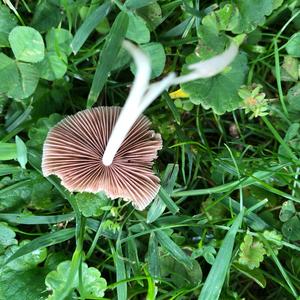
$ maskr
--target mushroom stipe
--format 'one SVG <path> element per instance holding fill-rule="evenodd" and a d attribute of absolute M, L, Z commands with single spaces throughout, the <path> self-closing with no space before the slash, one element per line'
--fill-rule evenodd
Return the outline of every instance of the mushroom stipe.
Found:
<path fill-rule="evenodd" d="M 152 201 L 157 194 L 160 187 L 160 180 L 152 171 L 153 160 L 157 158 L 157 151 L 162 148 L 162 140 L 160 135 L 149 129 L 151 124 L 148 118 L 142 115 L 136 120 L 116 154 L 111 165 L 105 166 L 101 160 L 113 128 L 121 112 L 121 107 L 98 107 L 78 112 L 74 115 L 66 117 L 50 130 L 44 144 L 43 153 L 42 170 L 44 176 L 57 175 L 61 180 L 62 185 L 72 192 L 88 192 L 95 193 L 103 191 L 112 199 L 121 198 L 131 202 L 135 208 L 142 210 Z"/>

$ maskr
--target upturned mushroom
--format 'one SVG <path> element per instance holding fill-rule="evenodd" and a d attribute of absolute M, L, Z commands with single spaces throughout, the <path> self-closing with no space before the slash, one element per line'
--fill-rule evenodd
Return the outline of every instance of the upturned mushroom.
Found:
<path fill-rule="evenodd" d="M 123 108 L 117 107 L 98 107 L 82 111 L 72 116 L 68 116 L 50 130 L 44 144 L 43 152 L 42 169 L 44 176 L 57 175 L 61 180 L 62 185 L 72 192 L 90 192 L 95 193 L 103 191 L 112 199 L 121 198 L 131 202 L 135 208 L 142 210 L 154 199 L 160 189 L 160 180 L 152 171 L 153 160 L 157 158 L 157 152 L 162 146 L 161 136 L 150 129 L 151 122 L 142 113 L 161 93 L 172 85 L 192 80 L 213 76 L 229 65 L 237 54 L 238 48 L 233 44 L 221 54 L 208 60 L 190 66 L 191 73 L 182 76 L 176 77 L 175 73 L 171 73 L 160 81 L 150 84 L 151 68 L 150 60 L 140 49 L 126 40 L 123 45 L 132 55 L 137 67 L 136 75 L 131 90 Z"/>
<path fill-rule="evenodd" d="M 161 136 L 149 129 L 150 121 L 144 116 L 140 116 L 131 128 L 127 136 L 118 150 L 114 158 L 113 163 L 108 166 L 103 164 L 102 159 L 109 137 L 121 111 L 121 107 L 99 107 L 85 110 L 64 119 L 51 130 L 44 145 L 42 167 L 44 176 L 56 174 L 61 180 L 62 185 L 72 192 L 87 192 L 96 193 L 104 190 L 108 196 L 113 199 L 120 197 L 131 201 L 137 209 L 144 209 L 157 193 L 159 188 L 159 178 L 153 174 L 152 169 L 153 160 L 157 157 L 157 152 L 162 146 Z"/>

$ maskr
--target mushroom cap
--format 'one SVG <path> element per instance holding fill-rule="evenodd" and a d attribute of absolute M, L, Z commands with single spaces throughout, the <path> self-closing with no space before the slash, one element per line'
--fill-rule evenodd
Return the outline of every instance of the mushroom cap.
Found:
<path fill-rule="evenodd" d="M 131 202 L 137 209 L 142 210 L 152 201 L 157 194 L 160 187 L 160 180 L 152 171 L 153 160 L 157 157 L 157 151 L 162 148 L 162 141 L 160 135 L 149 129 L 151 124 L 148 118 L 143 115 L 139 117 L 130 130 L 118 151 L 111 165 L 105 166 L 102 162 L 102 157 L 109 138 L 122 108 L 115 107 L 99 107 L 85 110 L 65 118 L 50 130 L 44 144 L 43 150 L 42 169 L 44 176 L 57 175 L 61 180 L 62 185 L 72 192 L 88 192 L 95 193 L 103 191 L 112 199 L 121 198 Z"/>

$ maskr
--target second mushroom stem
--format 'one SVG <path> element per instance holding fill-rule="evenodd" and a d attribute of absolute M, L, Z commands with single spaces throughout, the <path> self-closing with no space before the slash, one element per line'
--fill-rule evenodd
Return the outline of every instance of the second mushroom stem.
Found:
<path fill-rule="evenodd" d="M 150 84 L 149 84 L 151 76 L 151 65 L 149 57 L 140 49 L 128 41 L 123 41 L 123 47 L 132 55 L 137 69 L 134 81 L 128 97 L 117 121 L 110 136 L 104 153 L 102 159 L 103 164 L 107 166 L 111 165 L 116 154 L 123 142 L 134 123 L 143 112 L 163 91 L 168 89 L 171 85 L 175 85 L 189 81 L 195 80 L 201 78 L 205 78 L 213 76 L 220 72 L 233 61 L 238 52 L 238 47 L 233 43 L 231 43 L 230 47 L 222 53 L 212 58 L 189 66 L 188 69 L 192 71 L 188 74 L 177 77 L 175 73 L 171 73 L 160 81 Z"/>

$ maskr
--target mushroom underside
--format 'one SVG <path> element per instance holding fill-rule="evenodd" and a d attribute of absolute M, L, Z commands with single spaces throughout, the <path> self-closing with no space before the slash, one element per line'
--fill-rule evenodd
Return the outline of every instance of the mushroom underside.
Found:
<path fill-rule="evenodd" d="M 160 187 L 160 180 L 152 171 L 153 160 L 157 157 L 157 152 L 162 146 L 161 136 L 150 129 L 151 122 L 144 116 L 140 116 L 134 124 L 123 142 L 110 166 L 105 166 L 102 162 L 102 157 L 112 130 L 121 111 L 121 107 L 98 107 L 79 112 L 62 120 L 53 128 L 49 132 L 44 144 L 43 153 L 42 169 L 44 176 L 55 175 L 59 177 L 63 186 L 72 192 L 88 192 L 95 193 L 103 191 L 112 199 L 121 197 L 130 202 L 138 209 L 142 210 L 152 201 L 157 194 Z"/>

